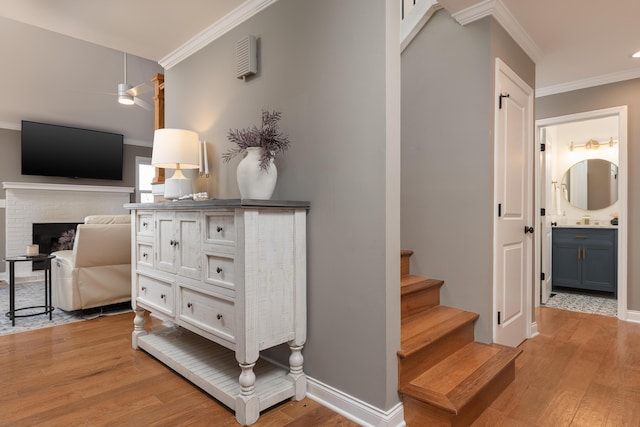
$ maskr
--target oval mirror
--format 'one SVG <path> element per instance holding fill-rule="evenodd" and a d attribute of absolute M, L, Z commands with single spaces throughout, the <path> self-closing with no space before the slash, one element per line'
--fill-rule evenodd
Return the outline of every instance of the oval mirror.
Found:
<path fill-rule="evenodd" d="M 606 208 L 618 201 L 618 167 L 613 163 L 603 159 L 587 159 L 573 165 L 564 175 L 562 179 L 562 192 L 565 198 L 572 206 L 586 210 L 597 210 Z"/>

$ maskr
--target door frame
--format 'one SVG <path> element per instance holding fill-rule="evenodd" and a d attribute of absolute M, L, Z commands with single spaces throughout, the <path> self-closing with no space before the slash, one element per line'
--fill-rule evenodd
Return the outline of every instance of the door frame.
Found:
<path fill-rule="evenodd" d="M 627 281 L 628 239 L 628 182 L 627 135 L 628 131 L 627 120 L 627 105 L 614 107 L 542 119 L 535 120 L 535 134 L 537 151 L 540 147 L 540 129 L 544 127 L 579 121 L 615 116 L 618 118 L 618 143 L 619 157 L 618 161 L 620 210 L 619 208 L 617 278 L 618 288 L 618 319 L 623 320 L 628 320 L 627 298 L 628 285 Z M 533 303 L 536 308 L 540 303 L 540 265 L 541 233 L 538 233 L 535 238 L 534 247 L 535 258 L 534 263 L 535 273 L 534 278 L 536 283 Z M 540 196 L 540 186 L 545 181 L 540 175 L 540 162 L 535 162 L 534 170 L 535 184 L 535 212 L 536 218 L 535 223 L 539 224 L 541 220 L 540 210 L 544 207 L 544 202 Z M 536 327 L 534 318 L 533 327 Z"/>

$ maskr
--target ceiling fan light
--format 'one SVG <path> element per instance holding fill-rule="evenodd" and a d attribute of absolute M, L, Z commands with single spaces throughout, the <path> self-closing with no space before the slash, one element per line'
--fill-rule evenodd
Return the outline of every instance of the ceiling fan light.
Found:
<path fill-rule="evenodd" d="M 132 96 L 130 95 L 125 95 L 119 95 L 118 97 L 118 101 L 120 104 L 127 105 L 132 105 L 134 104 L 134 100 Z"/>
<path fill-rule="evenodd" d="M 118 101 L 120 104 L 127 105 L 133 105 L 134 103 L 134 97 L 130 94 L 128 92 L 132 87 L 129 85 L 125 83 L 121 83 L 119 84 L 118 85 Z"/>

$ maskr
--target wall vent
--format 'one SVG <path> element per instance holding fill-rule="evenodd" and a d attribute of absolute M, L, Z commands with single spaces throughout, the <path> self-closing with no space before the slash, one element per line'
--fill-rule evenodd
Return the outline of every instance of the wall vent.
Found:
<path fill-rule="evenodd" d="M 237 42 L 237 79 L 244 79 L 257 73 L 257 61 L 256 36 L 248 36 Z"/>

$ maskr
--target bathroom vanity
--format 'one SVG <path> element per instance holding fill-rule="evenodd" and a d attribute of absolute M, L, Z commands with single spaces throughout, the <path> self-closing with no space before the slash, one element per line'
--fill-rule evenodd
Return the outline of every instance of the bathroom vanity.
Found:
<path fill-rule="evenodd" d="M 575 227 L 554 227 L 552 233 L 552 282 L 554 288 L 558 286 L 585 290 L 611 292 L 617 297 L 617 228 Z"/>

